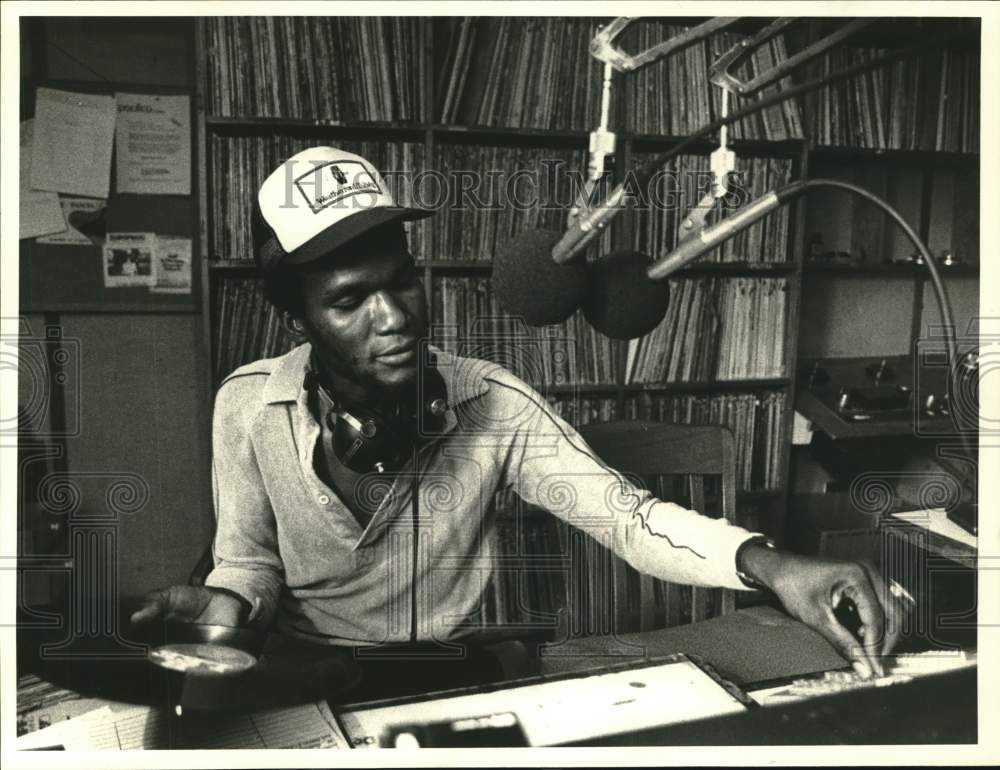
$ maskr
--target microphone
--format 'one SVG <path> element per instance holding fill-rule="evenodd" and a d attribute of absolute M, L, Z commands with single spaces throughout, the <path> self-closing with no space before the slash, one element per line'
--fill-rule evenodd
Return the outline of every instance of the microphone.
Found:
<path fill-rule="evenodd" d="M 646 272 L 650 262 L 648 255 L 632 251 L 619 251 L 590 265 L 590 290 L 583 308 L 586 320 L 599 332 L 614 339 L 627 340 L 643 336 L 657 327 L 666 314 L 669 303 L 669 290 L 667 285 L 651 281 Z"/>
<path fill-rule="evenodd" d="M 648 267 L 647 272 L 649 278 L 653 280 L 661 280 L 698 258 L 756 222 L 792 198 L 796 192 L 789 185 L 780 190 L 771 192 L 757 199 L 724 220 L 708 227 L 684 240 L 671 252 Z"/>
<path fill-rule="evenodd" d="M 619 184 L 603 203 L 585 212 L 581 212 L 573 223 L 551 250 L 551 258 L 558 264 L 568 263 L 581 253 L 586 247 L 622 209 L 625 193 L 624 184 Z"/>
<path fill-rule="evenodd" d="M 586 297 L 588 272 L 585 265 L 579 263 L 557 264 L 550 258 L 553 247 L 562 236 L 560 232 L 549 230 L 529 230 L 516 235 L 497 252 L 493 262 L 492 285 L 500 306 L 508 313 L 522 317 L 529 325 L 540 326 L 560 323 L 570 317 L 580 306 Z"/>

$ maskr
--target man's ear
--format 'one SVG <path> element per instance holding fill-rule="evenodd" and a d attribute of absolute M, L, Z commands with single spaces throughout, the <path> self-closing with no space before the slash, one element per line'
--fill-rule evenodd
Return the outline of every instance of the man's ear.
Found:
<path fill-rule="evenodd" d="M 302 320 L 288 311 L 281 312 L 281 320 L 283 328 L 298 342 L 304 342 L 307 338 L 305 327 Z"/>

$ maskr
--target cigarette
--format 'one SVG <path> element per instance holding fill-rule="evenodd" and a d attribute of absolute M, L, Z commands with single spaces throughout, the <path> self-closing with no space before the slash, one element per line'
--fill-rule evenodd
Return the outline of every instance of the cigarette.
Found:
<path fill-rule="evenodd" d="M 901 585 L 896 580 L 891 579 L 888 581 L 889 585 L 889 591 L 892 596 L 905 602 L 912 606 L 916 606 L 916 602 L 913 596 Z"/>

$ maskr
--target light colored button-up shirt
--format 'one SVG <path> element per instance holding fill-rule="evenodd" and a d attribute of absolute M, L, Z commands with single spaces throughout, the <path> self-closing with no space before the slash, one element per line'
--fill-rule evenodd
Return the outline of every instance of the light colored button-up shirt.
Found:
<path fill-rule="evenodd" d="M 496 492 L 507 490 L 597 537 L 638 570 L 671 582 L 745 589 L 736 572 L 736 550 L 753 533 L 653 497 L 604 465 L 571 427 L 532 388 L 495 363 L 437 352 L 436 365 L 446 381 L 449 403 L 443 427 L 418 453 L 415 485 L 412 463 L 390 478 L 372 474 L 362 479 L 357 490 L 376 511 L 364 529 L 335 491 L 320 479 L 313 460 L 322 431 L 310 408 L 305 381 L 311 350 L 307 343 L 280 357 L 253 362 L 229 375 L 217 394 L 213 423 L 213 482 L 217 529 L 214 545 L 215 566 L 205 584 L 235 591 L 275 620 L 280 631 L 315 641 L 349 645 L 454 639 L 477 611 L 493 567 L 491 536 Z"/>

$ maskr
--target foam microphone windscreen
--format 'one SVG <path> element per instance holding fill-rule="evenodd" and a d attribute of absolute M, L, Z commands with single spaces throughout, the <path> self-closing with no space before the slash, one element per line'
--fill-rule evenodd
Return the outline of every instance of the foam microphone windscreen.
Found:
<path fill-rule="evenodd" d="M 552 247 L 562 238 L 562 233 L 549 230 L 531 230 L 517 234 L 499 249 L 493 261 L 492 286 L 501 307 L 509 314 L 523 317 L 528 324 L 538 326 L 560 323 L 570 317 L 582 304 L 587 292 L 588 274 L 586 266 L 578 261 L 560 265 L 551 258 Z"/>
<path fill-rule="evenodd" d="M 615 252 L 600 260 L 590 264 L 590 277 L 588 294 L 583 305 L 584 314 L 589 323 L 598 331 L 611 338 L 626 340 L 642 336 L 653 330 L 664 319 L 669 303 L 669 289 L 666 283 L 654 282 L 648 276 L 646 270 L 651 261 L 648 256 L 634 251 Z"/>

